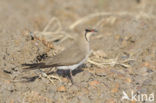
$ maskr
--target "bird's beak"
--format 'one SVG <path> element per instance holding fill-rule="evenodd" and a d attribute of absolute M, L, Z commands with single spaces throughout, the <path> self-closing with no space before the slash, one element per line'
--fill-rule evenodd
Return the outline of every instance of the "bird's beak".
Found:
<path fill-rule="evenodd" d="M 90 32 L 99 32 L 95 29 Z"/>
<path fill-rule="evenodd" d="M 91 33 L 94 37 L 98 31 L 95 29 L 91 31 Z"/>

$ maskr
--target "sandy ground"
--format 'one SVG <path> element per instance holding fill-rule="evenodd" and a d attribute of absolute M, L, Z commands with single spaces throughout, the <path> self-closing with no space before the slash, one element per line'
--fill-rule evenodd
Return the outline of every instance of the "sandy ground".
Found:
<path fill-rule="evenodd" d="M 152 96 L 156 95 L 156 0 L 0 0 L 0 76 L 0 103 L 140 103 L 155 103 L 154 101 L 150 102 L 152 100 Z M 70 81 L 66 77 L 59 75 L 59 72 L 53 74 L 62 80 L 53 79 L 53 83 L 48 79 L 40 75 L 39 70 L 23 71 L 22 63 L 33 63 L 38 62 L 43 58 L 42 54 L 45 53 L 49 56 L 56 52 L 60 52 L 64 46 L 65 47 L 71 44 L 72 40 L 68 38 L 68 34 L 73 38 L 75 33 L 79 34 L 83 32 L 85 28 L 95 28 L 98 30 L 98 34 L 92 37 L 90 43 L 93 52 L 90 56 L 89 60 L 81 67 L 81 71 L 76 71 L 73 79 L 76 83 L 76 85 L 71 85 Z M 123 95 L 123 91 L 132 99 L 131 93 L 132 91 L 137 95 L 135 100 L 122 100 L 121 99 Z M 38 31 L 37 39 L 31 40 L 30 34 L 34 34 Z M 31 78 L 32 82 L 25 82 L 23 77 Z M 146 94 L 147 98 L 140 99 L 142 94 Z M 50 49 L 50 44 L 44 43 L 48 41 L 54 48 Z M 46 28 L 51 19 L 52 21 L 46 30 Z M 44 41 L 39 38 L 44 36 Z M 63 36 L 64 39 L 58 36 Z"/>

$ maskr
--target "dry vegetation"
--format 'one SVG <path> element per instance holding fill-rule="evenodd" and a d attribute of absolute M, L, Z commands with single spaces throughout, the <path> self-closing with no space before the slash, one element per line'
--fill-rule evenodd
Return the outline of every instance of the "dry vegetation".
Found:
<path fill-rule="evenodd" d="M 1 42 L 0 47 L 1 52 L 0 55 L 0 103 L 71 103 L 137 103 L 137 101 L 131 101 L 127 100 L 121 101 L 123 91 L 130 94 L 132 89 L 136 93 L 145 93 L 147 94 L 156 93 L 156 42 L 156 20 L 156 0 L 118 0 L 118 4 L 116 0 L 82 0 L 76 1 L 72 0 L 66 1 L 60 0 L 31 1 L 17 0 L 16 1 L 2 0 L 0 3 L 1 10 L 0 21 L 0 38 Z M 24 63 L 29 63 L 40 62 L 47 55 L 52 56 L 63 50 L 66 46 L 71 44 L 74 37 L 82 33 L 85 28 L 95 28 L 99 31 L 98 35 L 91 37 L 91 44 L 92 52 L 89 58 L 83 67 L 81 72 L 75 73 L 74 80 L 78 85 L 71 85 L 68 79 L 57 74 L 55 68 L 51 68 L 43 70 L 46 74 L 36 70 L 30 71 L 23 71 L 21 64 Z M 25 78 L 30 79 L 33 82 L 24 82 Z"/>

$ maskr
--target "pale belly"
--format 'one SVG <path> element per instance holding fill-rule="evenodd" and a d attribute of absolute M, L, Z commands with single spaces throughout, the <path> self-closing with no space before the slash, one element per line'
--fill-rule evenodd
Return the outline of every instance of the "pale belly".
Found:
<path fill-rule="evenodd" d="M 87 58 L 85 58 L 80 62 L 77 64 L 72 65 L 68 66 L 58 66 L 57 69 L 66 70 L 70 70 L 68 69 L 73 70 L 77 68 L 85 62 L 89 55 L 87 56 L 85 57 Z"/>

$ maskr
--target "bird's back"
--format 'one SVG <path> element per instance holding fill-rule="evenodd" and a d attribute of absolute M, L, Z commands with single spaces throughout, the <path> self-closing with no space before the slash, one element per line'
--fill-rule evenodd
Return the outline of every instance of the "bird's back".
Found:
<path fill-rule="evenodd" d="M 47 58 L 44 63 L 46 64 L 44 65 L 50 65 L 63 66 L 67 66 L 76 64 L 80 62 L 86 57 L 89 52 L 89 44 L 85 44 L 81 45 L 81 43 L 77 42 L 73 44 L 60 53 L 52 57 Z"/>

